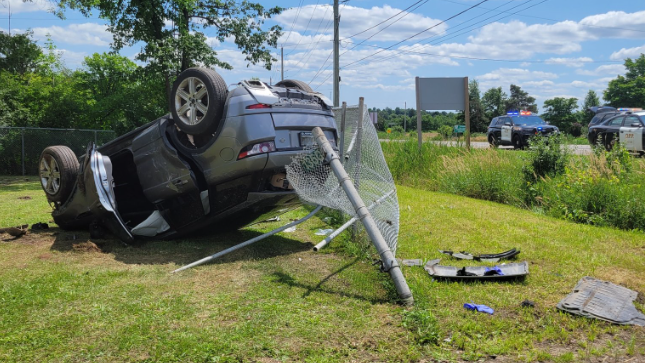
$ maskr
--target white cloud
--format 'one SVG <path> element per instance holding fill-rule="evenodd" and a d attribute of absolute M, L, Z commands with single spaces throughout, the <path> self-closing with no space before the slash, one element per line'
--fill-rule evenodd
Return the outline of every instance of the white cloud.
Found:
<path fill-rule="evenodd" d="M 9 6 L 11 9 L 11 13 L 14 15 L 20 13 L 31 12 L 44 11 L 48 11 L 53 8 L 54 8 L 54 4 L 52 2 L 45 0 L 36 0 L 25 2 L 22 0 L 2 0 L 0 3 L 0 14 L 9 14 Z"/>
<path fill-rule="evenodd" d="M 494 71 L 475 77 L 478 80 L 482 80 L 486 81 L 491 80 L 498 81 L 504 81 L 512 83 L 522 81 L 537 81 L 547 79 L 555 79 L 559 77 L 554 73 L 538 71 L 531 71 L 526 69 L 516 68 L 501 68 Z"/>
<path fill-rule="evenodd" d="M 34 38 L 44 41 L 49 33 L 53 41 L 57 44 L 91 45 L 98 46 L 108 46 L 113 37 L 108 31 L 106 25 L 95 23 L 82 23 L 80 24 L 71 24 L 65 27 L 56 26 L 46 27 L 39 27 L 31 28 L 34 34 Z"/>
<path fill-rule="evenodd" d="M 550 58 L 546 60 L 546 64 L 550 64 L 563 65 L 569 67 L 582 67 L 586 63 L 594 61 L 591 58 L 587 57 L 580 57 L 578 58 Z"/>
<path fill-rule="evenodd" d="M 413 13 L 404 12 L 397 16 L 394 16 L 402 10 L 387 5 L 381 7 L 364 8 L 352 6 L 345 6 L 341 8 L 340 33 L 341 38 L 346 38 L 373 26 L 393 16 L 394 18 L 364 33 L 356 35 L 353 39 L 364 39 L 374 35 L 370 40 L 377 41 L 396 41 L 422 31 L 441 21 Z M 331 5 L 309 5 L 299 8 L 290 8 L 273 18 L 284 28 L 286 32 L 290 31 L 293 23 L 293 30 L 305 34 L 305 30 L 309 34 L 329 33 L 333 32 L 332 22 L 333 18 L 333 11 Z M 443 33 L 447 28 L 447 24 L 441 24 L 419 36 L 427 36 Z M 386 27 L 385 31 L 377 32 Z M 287 41 L 292 44 L 292 38 Z"/>
<path fill-rule="evenodd" d="M 625 69 L 624 65 L 620 64 L 611 64 L 607 65 L 602 65 L 598 67 L 593 70 L 585 70 L 579 69 L 575 72 L 580 75 L 595 76 L 607 75 L 611 75 L 615 76 L 617 75 L 621 75 L 625 73 Z"/>
<path fill-rule="evenodd" d="M 633 13 L 626 13 L 622 11 L 611 11 L 604 14 L 599 14 L 586 17 L 578 23 L 584 27 L 585 31 L 594 36 L 600 38 L 643 38 L 645 35 L 643 31 L 645 28 L 645 11 L 641 11 Z"/>
<path fill-rule="evenodd" d="M 85 57 L 89 55 L 85 52 L 76 52 L 65 49 L 57 49 L 66 67 L 74 69 L 81 66 L 85 58 Z"/>
<path fill-rule="evenodd" d="M 640 56 L 641 54 L 645 54 L 645 45 L 641 46 L 632 48 L 622 48 L 622 49 L 611 54 L 610 59 L 615 60 L 623 60 L 627 58 L 636 58 Z"/>

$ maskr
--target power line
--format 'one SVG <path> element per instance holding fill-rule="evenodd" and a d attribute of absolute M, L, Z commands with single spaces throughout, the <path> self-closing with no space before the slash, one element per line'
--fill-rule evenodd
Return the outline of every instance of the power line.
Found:
<path fill-rule="evenodd" d="M 436 41 L 446 37 L 444 36 L 433 42 L 425 43 L 432 45 L 438 45 L 443 43 L 448 40 L 464 34 L 481 28 L 492 23 L 516 14 L 548 1 L 549 0 L 543 0 L 538 3 L 517 11 L 508 15 L 502 17 L 489 22 L 483 25 L 476 28 L 473 28 L 465 32 L 462 32 L 451 37 L 446 39 L 444 39 L 437 43 Z M 378 61 L 381 61 L 397 57 L 400 52 L 393 55 L 378 59 Z M 515 6 L 509 9 L 514 9 L 520 6 L 526 5 L 528 3 L 535 0 L 528 0 L 523 3 Z M 479 24 L 501 14 L 498 14 L 487 18 L 472 25 Z M 413 46 L 411 50 L 423 48 L 422 44 L 418 44 Z"/>
<path fill-rule="evenodd" d="M 297 11 L 296 16 L 293 21 L 291 27 L 289 31 L 289 35 L 288 36 L 286 40 L 285 38 L 285 43 L 289 38 L 292 32 L 296 22 L 299 16 L 302 6 L 304 0 L 300 0 Z"/>
<path fill-rule="evenodd" d="M 402 10 L 396 14 L 380 22 L 373 26 L 362 31 L 352 35 L 346 38 L 342 39 L 343 40 L 349 39 L 357 35 L 361 34 L 378 26 L 386 22 L 402 13 L 406 11 L 417 4 L 423 1 L 424 0 L 419 0 L 411 5 L 407 8 Z"/>
<path fill-rule="evenodd" d="M 645 33 L 645 30 L 625 28 L 619 27 L 612 27 L 586 24 L 582 24 L 578 21 L 578 25 L 585 27 L 589 27 L 609 29 L 613 29 L 622 30 Z M 543 17 L 523 14 L 518 14 L 523 17 L 540 19 L 550 21 L 556 23 L 562 22 L 564 20 L 560 20 Z M 461 5 L 467 5 L 456 1 L 446 0 L 441 0 L 443 1 Z M 482 9 L 488 9 L 483 7 L 482 7 Z"/>
<path fill-rule="evenodd" d="M 339 55 L 341 56 L 357 47 L 358 46 L 364 43 L 376 35 L 385 30 L 402 19 L 406 16 L 410 14 L 412 12 L 406 12 L 403 16 L 384 27 L 380 29 L 376 32 L 355 45 L 341 54 Z M 416 7 L 411 11 L 413 11 L 417 9 L 421 6 L 425 4 L 429 0 L 425 0 L 425 1 Z M 400 11 L 397 15 L 403 12 L 404 11 Z M 406 10 L 411 8 L 409 6 Z M 392 17 L 391 17 L 387 19 L 392 19 Z M 383 23 L 382 21 L 381 24 Z"/>
<path fill-rule="evenodd" d="M 295 50 L 300 43 L 302 39 L 302 36 L 307 33 L 308 29 L 312 19 L 315 14 L 316 9 L 318 5 L 319 0 L 317 0 L 313 10 L 312 13 L 312 14 L 308 22 L 304 32 L 300 35 L 302 35 L 298 41 L 298 42 L 294 48 L 289 52 L 285 55 L 288 55 Z"/>
<path fill-rule="evenodd" d="M 360 60 L 344 65 L 343 68 L 360 62 L 395 46 L 413 38 L 420 34 L 421 34 L 438 26 L 478 6 L 483 3 L 487 2 L 489 0 L 484 0 L 452 16 L 444 20 L 439 22 L 428 28 L 415 34 L 400 41 L 384 49 L 362 58 Z"/>

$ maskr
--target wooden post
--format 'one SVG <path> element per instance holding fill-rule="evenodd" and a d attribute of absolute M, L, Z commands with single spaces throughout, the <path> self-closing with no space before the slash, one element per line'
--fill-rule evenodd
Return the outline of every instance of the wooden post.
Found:
<path fill-rule="evenodd" d="M 420 78 L 417 76 L 415 79 L 416 104 L 417 120 L 418 145 L 418 146 L 421 151 L 422 145 L 422 131 L 421 127 L 422 123 L 421 121 L 420 98 Z"/>
<path fill-rule="evenodd" d="M 465 77 L 464 80 L 465 86 L 464 84 L 465 96 L 465 105 L 464 107 L 465 123 L 466 131 L 465 129 L 466 146 L 467 150 L 470 150 L 470 123 L 469 104 L 469 100 L 468 77 Z"/>

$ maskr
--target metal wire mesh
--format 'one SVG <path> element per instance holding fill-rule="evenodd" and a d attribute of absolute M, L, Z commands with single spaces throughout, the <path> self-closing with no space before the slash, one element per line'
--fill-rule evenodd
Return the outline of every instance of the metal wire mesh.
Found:
<path fill-rule="evenodd" d="M 352 178 L 361 198 L 368 207 L 390 249 L 395 255 L 398 241 L 399 223 L 399 212 L 398 199 L 393 179 L 384 157 L 376 131 L 371 121 L 366 106 L 363 111 L 362 129 L 359 125 L 360 110 L 358 106 L 348 106 L 346 112 L 343 160 L 344 168 Z M 351 216 L 356 216 L 355 210 L 335 177 L 328 164 L 324 162 L 324 156 L 322 151 L 317 145 L 295 157 L 291 164 L 287 166 L 287 178 L 298 194 L 300 198 L 306 201 L 341 211 Z M 335 109 L 336 124 L 340 131 L 341 109 Z"/>
<path fill-rule="evenodd" d="M 84 154 L 89 142 L 94 142 L 99 146 L 115 138 L 116 132 L 109 130 L 78 130 L 68 129 L 0 127 L 0 175 L 38 175 L 38 161 L 42 152 L 46 147 L 54 145 L 64 145 L 70 147 L 77 156 Z"/>

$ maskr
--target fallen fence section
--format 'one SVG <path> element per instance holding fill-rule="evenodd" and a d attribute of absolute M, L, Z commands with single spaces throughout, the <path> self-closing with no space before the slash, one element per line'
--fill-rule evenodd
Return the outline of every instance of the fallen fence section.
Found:
<path fill-rule="evenodd" d="M 322 206 L 318 206 L 313 210 L 306 216 L 298 220 L 256 237 L 207 257 L 199 260 L 175 270 L 171 272 L 174 273 L 178 272 L 203 264 L 214 260 L 229 253 L 254 243 L 285 230 L 289 228 L 299 224 L 307 220 L 313 216 L 322 209 Z"/>
<path fill-rule="evenodd" d="M 370 212 L 358 193 L 351 179 L 343 167 L 338 155 L 333 149 L 323 131 L 318 126 L 312 130 L 316 142 L 323 151 L 325 159 L 329 163 L 332 170 L 339 181 L 344 191 L 355 210 L 357 216 L 365 227 L 367 233 L 380 256 L 383 270 L 389 273 L 394 283 L 400 299 L 406 305 L 412 305 L 414 300 L 412 294 L 402 273 L 399 265 L 393 253 L 388 246 L 377 226 Z"/>

